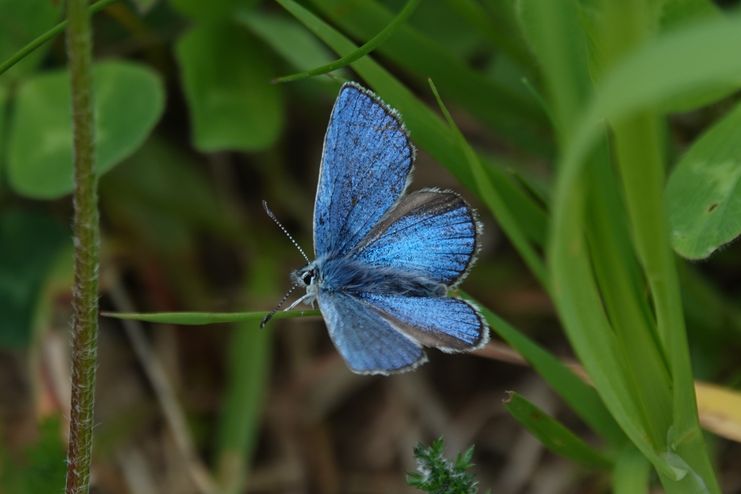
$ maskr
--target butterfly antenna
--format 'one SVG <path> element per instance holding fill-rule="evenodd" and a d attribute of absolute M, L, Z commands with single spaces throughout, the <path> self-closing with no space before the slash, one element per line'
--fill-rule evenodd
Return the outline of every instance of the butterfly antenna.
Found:
<path fill-rule="evenodd" d="M 298 283 L 295 283 L 286 293 L 274 308 L 267 314 L 263 318 L 260 323 L 260 328 L 263 328 L 275 314 L 275 313 L 279 311 L 282 306 L 286 301 L 290 295 L 299 285 Z"/>
<path fill-rule="evenodd" d="M 304 258 L 306 260 L 307 264 L 311 262 L 303 250 L 283 225 L 279 221 L 275 215 L 270 209 L 267 204 L 267 203 L 264 199 L 262 202 L 263 207 L 267 214 L 275 223 L 289 239 L 298 250 Z M 291 288 L 292 291 L 295 287 L 295 286 Z"/>

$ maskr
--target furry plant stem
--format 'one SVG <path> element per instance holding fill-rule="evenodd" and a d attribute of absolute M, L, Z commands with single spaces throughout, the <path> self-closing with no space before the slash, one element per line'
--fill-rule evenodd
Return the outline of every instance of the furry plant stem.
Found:
<path fill-rule="evenodd" d="M 74 199 L 74 246 L 75 250 L 73 314 L 72 390 L 69 443 L 67 461 L 66 494 L 81 494 L 89 492 L 90 482 L 90 468 L 93 442 L 95 378 L 97 349 L 98 309 L 99 224 L 97 204 L 97 178 L 94 166 L 94 137 L 92 71 L 92 40 L 89 9 L 87 0 L 67 0 L 68 22 L 67 37 L 74 137 L 75 184 Z"/>

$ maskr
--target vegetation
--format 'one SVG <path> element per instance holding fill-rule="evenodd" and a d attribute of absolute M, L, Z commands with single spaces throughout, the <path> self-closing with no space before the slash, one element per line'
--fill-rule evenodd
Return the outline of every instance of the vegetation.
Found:
<path fill-rule="evenodd" d="M 99 492 L 282 492 L 302 485 L 316 492 L 402 491 L 413 444 L 443 435 L 453 446 L 476 443 L 477 477 L 494 492 L 537 491 L 537 482 L 556 463 L 567 492 L 649 493 L 658 485 L 669 494 L 734 492 L 741 430 L 739 363 L 741 253 L 735 240 L 741 232 L 741 57 L 741 14 L 734 3 L 705 0 L 275 0 L 106 0 L 98 1 L 0 0 L 0 365 L 3 370 L 0 488 L 13 492 L 61 492 L 61 451 L 68 446 L 68 492 L 88 492 L 88 450 Z M 432 363 L 409 375 L 380 379 L 350 375 L 330 344 L 315 311 L 293 311 L 259 331 L 259 321 L 288 285 L 287 274 L 302 262 L 260 208 L 265 198 L 303 247 L 311 245 L 311 209 L 324 127 L 340 82 L 357 79 L 399 110 L 420 153 L 413 188 L 436 184 L 463 192 L 479 209 L 487 231 L 481 257 L 460 295 L 477 300 L 497 339 L 476 355 L 433 355 Z M 475 492 L 472 448 L 451 463 L 442 456 L 443 441 L 415 449 L 423 471 L 409 480 L 429 492 Z M 513 451 L 526 430 L 543 446 L 526 462 Z M 69 321 L 73 321 L 74 350 L 69 354 Z M 98 301 L 108 317 L 97 317 Z"/>

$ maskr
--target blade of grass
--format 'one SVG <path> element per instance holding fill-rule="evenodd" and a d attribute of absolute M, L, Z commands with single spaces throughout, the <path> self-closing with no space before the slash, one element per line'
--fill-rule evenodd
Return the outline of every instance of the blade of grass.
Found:
<path fill-rule="evenodd" d="M 331 63 L 306 71 L 276 78 L 273 82 L 282 83 L 296 81 L 310 77 L 327 73 L 344 67 L 364 56 L 369 54 L 375 49 L 382 44 L 392 35 L 399 25 L 405 22 L 414 11 L 419 4 L 420 0 L 408 0 L 403 9 L 376 35 L 364 44 L 352 52 Z"/>
<path fill-rule="evenodd" d="M 529 362 L 530 364 L 582 420 L 614 446 L 617 447 L 625 443 L 625 436 L 609 413 L 596 391 L 586 383 L 557 358 L 500 317 L 463 292 L 463 297 L 476 303 L 492 329 L 496 333 Z"/>
<path fill-rule="evenodd" d="M 265 396 L 270 378 L 270 367 L 273 331 L 259 331 L 255 321 L 246 321 L 232 326 L 227 353 L 227 383 L 218 426 L 216 461 L 217 478 L 224 494 L 237 494 L 245 491 L 258 437 Z M 245 299 L 249 299 L 249 294 L 274 294 L 277 290 L 275 273 L 280 270 L 281 256 L 269 256 L 254 264 L 250 271 L 245 284 Z M 245 240 L 248 252 L 256 250 L 257 236 Z"/>
<path fill-rule="evenodd" d="M 712 88 L 715 84 L 737 82 L 741 76 L 741 61 L 733 49 L 741 40 L 741 14 L 737 13 L 719 19 L 691 25 L 660 36 L 629 54 L 606 73 L 588 107 L 584 109 L 574 130 L 573 138 L 565 148 L 561 161 L 564 166 L 565 180 L 569 183 L 574 181 L 584 163 L 584 158 L 601 135 L 605 119 L 619 121 L 646 108 L 650 108 L 699 88 Z"/>
<path fill-rule="evenodd" d="M 229 378 L 219 424 L 218 458 L 217 477 L 224 494 L 235 494 L 244 492 L 247 469 L 251 462 L 257 439 L 265 391 L 269 378 L 272 332 L 258 330 L 256 325 L 244 321 L 233 328 L 228 349 L 228 374 Z"/>
<path fill-rule="evenodd" d="M 468 143 L 453 119 L 441 98 L 437 89 L 432 79 L 427 79 L 440 109 L 456 139 L 458 145 L 466 159 L 471 171 L 480 196 L 485 202 L 489 209 L 532 273 L 546 290 L 550 288 L 547 271 L 542 260 L 532 247 L 516 222 L 511 211 L 493 186 L 477 155 Z"/>
<path fill-rule="evenodd" d="M 53 39 L 66 30 L 68 23 L 66 19 L 31 41 L 12 56 L 0 64 L 0 76 L 38 48 Z M 117 0 L 101 0 L 89 6 L 87 11 L 91 14 L 98 12 Z"/>
<path fill-rule="evenodd" d="M 739 44 L 741 17 L 737 16 L 680 29 L 660 37 L 633 52 L 606 74 L 595 97 L 580 119 L 571 140 L 564 150 L 554 210 L 554 226 L 553 253 L 557 249 L 564 253 L 573 242 L 569 234 L 579 230 L 568 226 L 575 219 L 568 205 L 581 187 L 581 169 L 586 163 L 585 158 L 601 134 L 602 122 L 606 118 L 614 122 L 625 121 L 625 117 L 645 108 L 655 107 L 663 101 L 702 87 L 711 87 L 719 82 L 729 81 L 741 76 L 741 64 L 728 48 Z M 673 376 L 674 425 L 667 433 L 671 450 L 665 453 L 662 462 L 667 465 L 671 461 L 679 477 L 686 475 L 685 485 L 670 486 L 665 483 L 665 489 L 679 489 L 672 492 L 689 492 L 700 484 L 711 492 L 717 492 L 717 486 L 693 418 L 695 411 L 691 397 L 692 391 L 686 384 L 691 378 L 684 337 L 672 327 L 673 335 L 666 347 Z M 657 295 L 672 307 L 662 309 L 665 313 L 679 309 L 670 299 L 674 300 L 664 286 Z M 690 463 L 678 461 L 674 449 Z M 563 270 L 561 277 L 572 276 L 573 270 Z M 669 278 L 661 283 L 676 284 Z M 662 469 L 662 475 L 667 474 L 670 479 L 671 474 Z"/>
<path fill-rule="evenodd" d="M 256 36 L 268 45 L 293 68 L 301 71 L 329 63 L 334 59 L 332 52 L 327 48 L 314 36 L 292 19 L 281 15 L 272 14 L 253 9 L 247 11 L 240 10 L 235 14 L 237 21 L 245 25 Z M 335 82 L 328 78 L 321 78 L 314 81 L 330 86 L 334 86 Z M 344 79 L 347 75 L 347 71 L 339 70 L 337 74 L 332 75 Z"/>
<path fill-rule="evenodd" d="M 549 252 L 554 298 L 569 338 L 578 356 L 585 366 L 605 404 L 628 436 L 664 475 L 680 475 L 660 456 L 666 439 L 658 432 L 659 426 L 649 427 L 654 421 L 648 421 L 634 382 L 625 373 L 628 356 L 615 350 L 621 348 L 620 340 L 614 332 L 607 314 L 597 282 L 588 245 L 585 240 L 585 223 L 590 185 L 582 175 L 574 182 L 569 195 L 562 194 L 563 170 L 559 171 L 556 193 L 559 200 L 559 224 L 553 226 Z M 591 92 L 590 61 L 587 48 L 589 44 L 579 22 L 581 13 L 576 2 L 571 0 L 532 0 L 520 2 L 520 12 L 523 28 L 543 68 L 554 122 L 559 134 L 558 140 L 564 149 L 570 144 L 581 114 L 583 103 Z M 598 166 L 594 152 L 584 156 L 589 159 L 590 169 Z"/>
<path fill-rule="evenodd" d="M 612 485 L 614 494 L 648 494 L 650 487 L 650 464 L 640 452 L 634 448 L 630 447 L 624 449 L 618 456 L 612 474 Z"/>
<path fill-rule="evenodd" d="M 474 179 L 463 155 L 457 145 L 454 134 L 439 117 L 420 101 L 406 88 L 375 62 L 366 57 L 354 62 L 352 66 L 388 104 L 399 110 L 416 144 L 423 148 L 444 165 L 470 190 L 477 191 Z M 505 171 L 490 162 L 485 162 L 491 180 L 503 198 L 518 215 L 517 219 L 521 228 L 531 240 L 541 245 L 545 241 L 546 217 L 541 206 Z M 298 19 L 310 30 L 338 53 L 345 54 L 356 49 L 355 45 L 310 12 L 291 0 L 276 0 L 282 6 Z"/>
<path fill-rule="evenodd" d="M 105 312 L 100 315 L 114 318 L 136 320 L 146 322 L 166 324 L 189 325 L 199 325 L 252 322 L 257 326 L 262 319 L 268 312 L 264 311 L 255 311 L 253 312 L 215 313 L 209 312 L 171 312 L 149 313 L 123 313 Z M 302 317 L 319 316 L 319 310 L 307 310 L 305 311 L 295 310 L 286 312 L 282 311 L 277 312 L 273 317 L 275 319 L 284 319 Z"/>
<path fill-rule="evenodd" d="M 518 393 L 509 391 L 505 403 L 505 408 L 517 421 L 531 432 L 543 445 L 556 454 L 572 460 L 592 469 L 609 469 L 612 465 L 612 461 L 607 456 L 591 447 L 558 421 L 541 410 Z"/>
<path fill-rule="evenodd" d="M 475 71 L 433 38 L 408 25 L 401 25 L 386 43 L 376 50 L 422 83 L 429 77 L 433 78 L 446 95 L 473 115 L 505 136 L 508 140 L 527 152 L 547 155 L 550 151 L 549 137 L 544 131 L 545 117 L 536 104 L 511 90 L 507 87 Z M 311 4 L 346 32 L 358 39 L 368 39 L 389 23 L 394 15 L 378 2 L 362 0 L 312 0 Z"/>
<path fill-rule="evenodd" d="M 581 180 L 578 188 L 572 189 L 572 195 L 562 205 L 568 212 L 555 227 L 564 239 L 563 243 L 554 241 L 550 254 L 555 291 L 555 297 L 563 323 L 573 347 L 593 380 L 599 393 L 615 419 L 634 443 L 657 467 L 669 474 L 673 471 L 658 455 L 657 450 L 661 449 L 661 444 L 655 444 L 656 437 L 649 437 L 630 386 L 623 373 L 623 364 L 615 351 L 620 346 L 604 311 L 589 260 L 588 248 L 583 238 L 583 230 L 580 216 L 573 213 L 584 211 L 584 187 Z"/>
<path fill-rule="evenodd" d="M 511 59 L 521 66 L 528 73 L 534 72 L 533 60 L 525 45 L 514 21 L 513 9 L 508 2 L 501 2 L 493 9 L 486 9 L 480 2 L 473 0 L 445 0 L 448 6 L 469 23 L 481 36 L 490 40 L 494 46 L 498 48 Z"/>
<path fill-rule="evenodd" d="M 651 308 L 645 296 L 644 280 L 632 246 L 626 225 L 627 219 L 616 186 L 617 178 L 610 167 L 610 155 L 606 145 L 600 145 L 587 172 L 587 180 L 590 185 L 588 197 L 589 208 L 586 214 L 587 240 L 595 277 L 607 316 L 615 333 L 618 346 L 614 349 L 622 365 L 621 370 L 626 377 L 643 420 L 655 443 L 660 444 L 666 435 L 666 429 L 671 422 L 671 379 L 665 356 L 657 340 Z"/>

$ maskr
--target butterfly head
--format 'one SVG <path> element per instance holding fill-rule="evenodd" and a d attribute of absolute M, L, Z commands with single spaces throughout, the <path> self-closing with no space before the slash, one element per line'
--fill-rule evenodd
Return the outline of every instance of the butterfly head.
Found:
<path fill-rule="evenodd" d="M 291 276 L 295 283 L 306 288 L 308 293 L 315 292 L 319 278 L 318 268 L 316 262 L 313 262 L 293 272 Z"/>
<path fill-rule="evenodd" d="M 313 306 L 318 290 L 318 270 L 316 261 L 315 261 L 295 271 L 290 275 L 293 280 L 293 285 L 283 297 L 273 310 L 268 313 L 261 321 L 260 327 L 264 327 L 267 323 L 280 308 L 296 288 L 302 287 L 306 289 L 306 294 L 296 300 L 288 307 L 284 310 L 288 311 L 294 308 L 301 303 L 311 304 Z"/>

